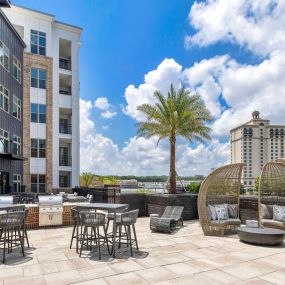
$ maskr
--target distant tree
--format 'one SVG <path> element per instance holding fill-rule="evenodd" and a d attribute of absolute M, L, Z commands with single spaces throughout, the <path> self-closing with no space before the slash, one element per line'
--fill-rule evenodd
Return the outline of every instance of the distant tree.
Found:
<path fill-rule="evenodd" d="M 259 183 L 260 179 L 259 176 L 258 176 L 255 181 L 255 183 L 254 188 L 257 193 L 259 190 Z"/>
<path fill-rule="evenodd" d="M 242 195 L 246 194 L 246 190 L 243 184 L 241 184 L 240 189 L 240 194 Z"/>
<path fill-rule="evenodd" d="M 80 181 L 82 186 L 89 188 L 91 187 L 89 186 L 92 186 L 95 176 L 93 173 L 89 172 L 82 172 L 80 176 Z"/>
<path fill-rule="evenodd" d="M 146 115 L 146 121 L 138 123 L 138 128 L 137 135 L 149 138 L 156 136 L 159 138 L 157 143 L 158 145 L 161 139 L 168 138 L 170 143 L 170 174 L 169 178 L 170 189 L 170 193 L 176 193 L 176 169 L 175 165 L 176 147 L 176 139 L 178 135 L 185 138 L 191 142 L 195 140 L 202 142 L 206 139 L 210 139 L 210 128 L 205 124 L 212 120 L 210 113 L 199 95 L 190 95 L 191 92 L 182 87 L 177 93 L 171 83 L 170 89 L 166 97 L 159 91 L 154 92 L 157 103 L 153 105 L 149 104 L 144 104 L 138 107 L 137 109 Z"/>

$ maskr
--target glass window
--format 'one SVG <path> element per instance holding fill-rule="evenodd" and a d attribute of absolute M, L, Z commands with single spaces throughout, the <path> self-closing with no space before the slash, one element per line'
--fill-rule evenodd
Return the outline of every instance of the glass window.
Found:
<path fill-rule="evenodd" d="M 31 103 L 31 122 L 40 123 L 46 123 L 46 105 L 40 104 Z"/>
<path fill-rule="evenodd" d="M 45 191 L 46 176 L 41 174 L 31 174 L 31 192 L 38 193 L 44 193 Z"/>
<path fill-rule="evenodd" d="M 0 109 L 5 110 L 3 111 L 9 112 L 9 93 L 8 89 L 7 89 L 2 85 L 0 85 Z"/>
<path fill-rule="evenodd" d="M 46 140 L 42 139 L 31 139 L 31 157 L 40 158 L 45 158 L 46 156 Z"/>
<path fill-rule="evenodd" d="M 9 50 L 4 43 L 0 41 L 0 63 L 3 67 L 9 71 L 9 64 L 10 52 Z"/>
<path fill-rule="evenodd" d="M 17 174 L 14 174 L 13 177 L 13 182 L 14 192 L 21 192 L 21 175 Z"/>
<path fill-rule="evenodd" d="M 46 33 L 37 31 L 35 30 L 31 30 L 31 53 L 41 55 L 46 55 Z"/>
<path fill-rule="evenodd" d="M 43 89 L 46 89 L 46 70 L 44 69 L 31 68 L 31 87 Z"/>
<path fill-rule="evenodd" d="M 13 136 L 13 154 L 19 156 L 21 155 L 21 137 L 14 135 Z"/>
<path fill-rule="evenodd" d="M 22 65 L 20 61 L 14 56 L 13 59 L 13 77 L 20 83 L 21 83 L 22 73 Z"/>
<path fill-rule="evenodd" d="M 0 129 L 0 140 L 1 140 L 4 147 L 4 153 L 8 153 L 9 151 L 9 133 L 6 131 L 2 129 Z"/>
<path fill-rule="evenodd" d="M 21 120 L 21 100 L 17 97 L 14 95 L 13 96 L 13 116 L 19 120 Z"/>

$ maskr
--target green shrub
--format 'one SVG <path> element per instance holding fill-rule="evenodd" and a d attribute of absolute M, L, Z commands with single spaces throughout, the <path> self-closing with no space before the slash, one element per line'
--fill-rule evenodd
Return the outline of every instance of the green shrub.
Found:
<path fill-rule="evenodd" d="M 187 184 L 186 190 L 187 192 L 192 193 L 198 193 L 200 188 L 201 184 L 200 182 L 194 182 L 190 183 L 188 186 Z"/>

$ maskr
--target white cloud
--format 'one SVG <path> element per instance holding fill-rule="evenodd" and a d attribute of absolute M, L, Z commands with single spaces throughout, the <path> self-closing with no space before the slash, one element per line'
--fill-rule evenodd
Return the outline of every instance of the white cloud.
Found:
<path fill-rule="evenodd" d="M 205 2 L 195 2 L 191 8 L 189 15 L 189 23 L 198 31 L 193 35 L 186 36 L 185 43 L 186 47 L 190 47 L 193 45 L 206 46 L 222 41 L 231 42 L 247 48 L 257 54 L 262 55 L 266 55 L 277 49 L 284 49 L 285 45 L 285 35 L 284 31 L 285 21 L 285 0 L 236 0 L 232 1 L 224 0 L 208 0 Z"/>
<path fill-rule="evenodd" d="M 107 98 L 105 97 L 98 97 L 95 102 L 94 104 L 96 108 L 100 109 L 101 110 L 108 110 L 110 106 L 110 105 Z"/>
<path fill-rule="evenodd" d="M 117 112 L 113 112 L 109 110 L 102 112 L 101 115 L 102 117 L 108 119 L 112 118 L 117 115 Z"/>
<path fill-rule="evenodd" d="M 177 63 L 172 59 L 164 59 L 158 67 L 154 70 L 147 73 L 144 78 L 144 83 L 136 87 L 134 85 L 130 85 L 126 88 L 125 93 L 125 97 L 127 104 L 127 106 L 123 108 L 124 113 L 137 120 L 141 120 L 144 118 L 143 114 L 138 111 L 137 108 L 140 105 L 147 103 L 153 104 L 155 101 L 153 94 L 156 90 L 160 90 L 164 94 L 166 94 L 170 87 L 172 82 L 177 89 L 181 86 L 182 66 Z"/>
<path fill-rule="evenodd" d="M 101 114 L 101 118 L 102 117 L 106 119 L 110 119 L 116 116 L 118 112 L 112 111 L 113 107 L 108 101 L 109 100 L 105 97 L 98 97 L 95 102 L 94 105 L 96 108 L 102 110 Z"/>

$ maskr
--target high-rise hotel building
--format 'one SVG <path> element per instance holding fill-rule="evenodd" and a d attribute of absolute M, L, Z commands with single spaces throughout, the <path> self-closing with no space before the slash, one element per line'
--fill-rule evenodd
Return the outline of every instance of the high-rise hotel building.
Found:
<path fill-rule="evenodd" d="M 280 158 L 284 158 L 285 125 L 271 125 L 269 120 L 264 120 L 259 117 L 259 112 L 255 111 L 252 115 L 252 119 L 244 124 L 235 128 L 230 131 L 231 135 L 231 163 L 244 163 L 244 168 L 242 176 L 242 182 L 246 189 L 254 188 L 255 180 L 260 174 L 262 168 L 265 163 L 276 160 Z"/>
<path fill-rule="evenodd" d="M 24 162 L 23 183 L 28 191 L 37 192 L 49 192 L 53 189 L 69 188 L 79 186 L 79 91 L 79 56 L 81 28 L 56 21 L 55 16 L 37 11 L 12 5 L 10 9 L 3 10 L 8 18 L 24 41 L 26 45 L 24 53 L 23 72 L 23 86 L 24 90 L 23 109 L 23 155 L 26 159 Z"/>

